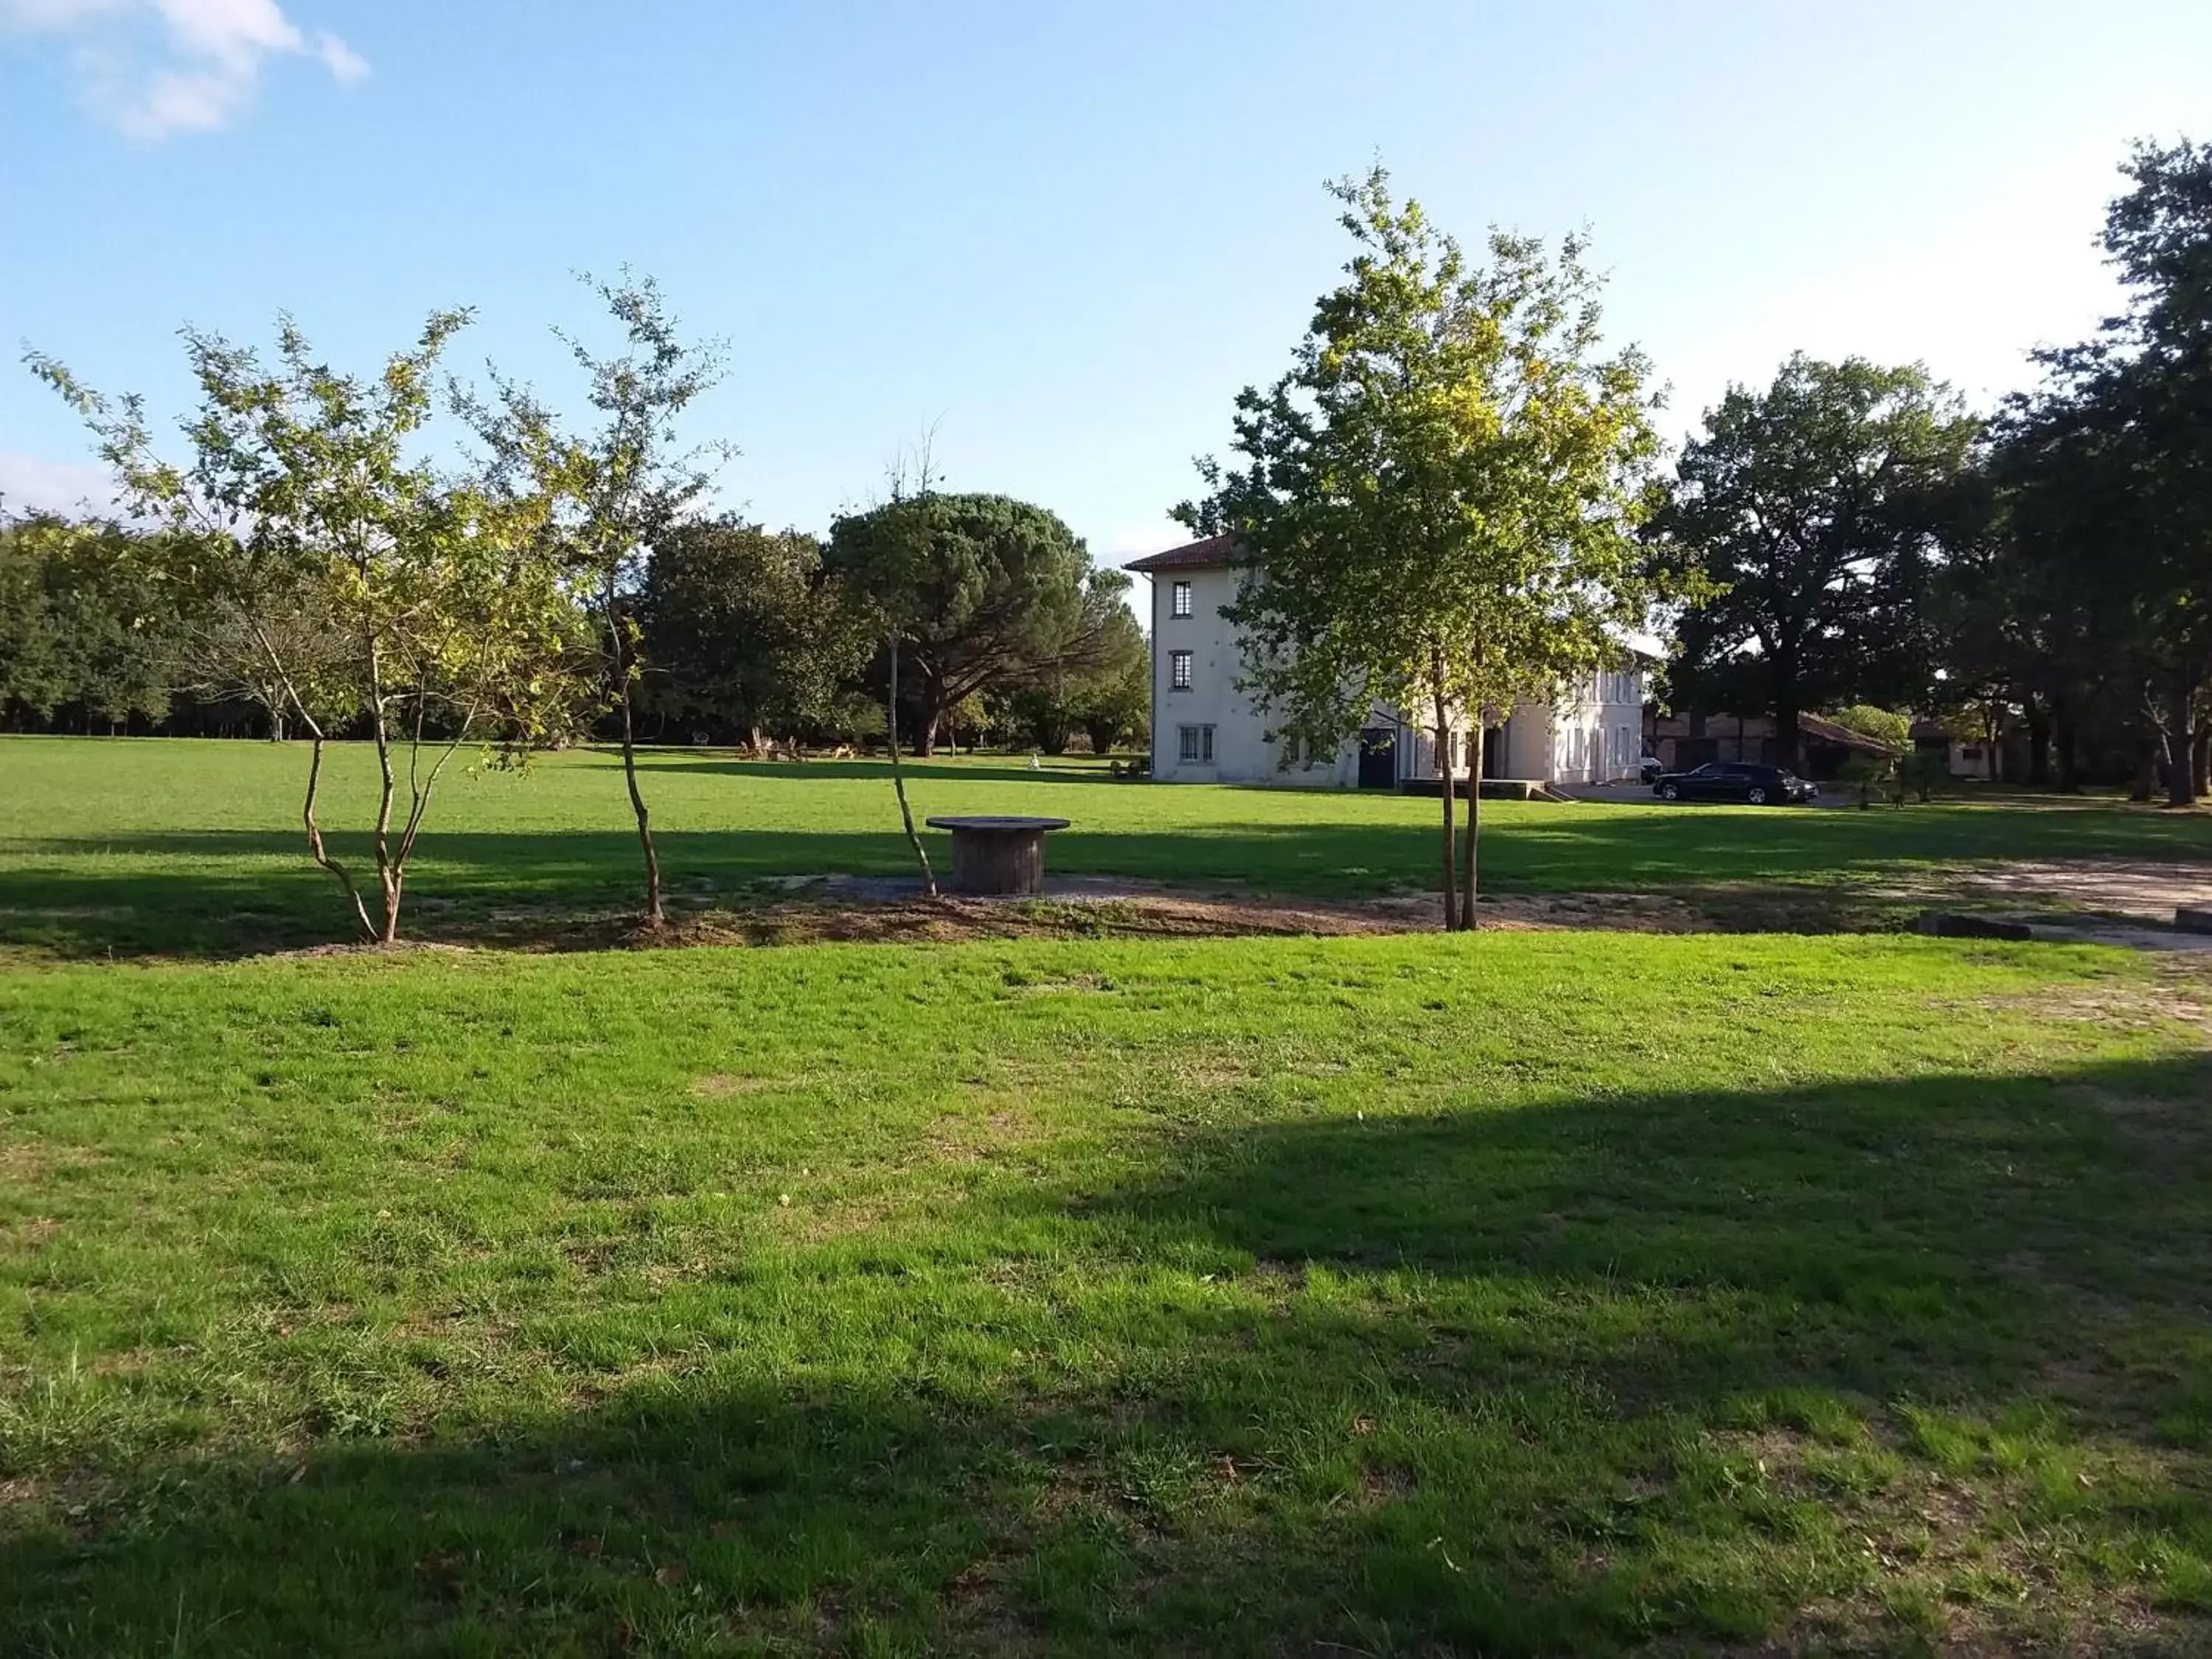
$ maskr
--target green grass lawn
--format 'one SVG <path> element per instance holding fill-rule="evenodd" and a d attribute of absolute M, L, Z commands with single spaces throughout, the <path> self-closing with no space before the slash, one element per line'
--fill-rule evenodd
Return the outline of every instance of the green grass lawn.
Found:
<path fill-rule="evenodd" d="M 2124 953 L 1917 940 L 1553 934 L 1326 940 L 1055 943 L 520 956 L 490 951 L 17 970 L 0 975 L 0 1653 L 1564 1653 L 1716 1651 L 2202 1652 L 2212 1639 L 2212 1164 L 2203 982 Z M 1183 794 L 954 778 L 925 785 L 948 796 L 1069 791 L 1139 825 Z M 457 836 L 550 836 L 495 782 L 458 813 Z M 704 765 L 669 777 L 674 820 L 746 787 Z M 258 803 L 212 798 L 194 821 L 257 820 Z"/>
<path fill-rule="evenodd" d="M 345 939 L 345 919 L 333 884 L 307 862 L 297 820 L 305 750 L 212 741 L 0 738 L 0 951 L 60 957 L 149 952 L 220 955 Z M 2065 808 L 1946 804 L 1894 812 L 1668 806 L 1643 800 L 1626 804 L 1485 804 L 1484 878 L 1498 890 L 1699 890 L 1764 885 L 1832 893 L 1947 861 L 2001 859 L 2212 859 L 2212 819 L 2101 805 Z M 1052 869 L 1288 895 L 1348 896 L 1436 884 L 1436 803 L 1388 795 L 1116 783 L 1085 762 L 1032 773 L 1018 762 L 988 757 L 915 765 L 911 789 L 918 812 L 1044 812 L 1074 821 L 1049 843 Z M 434 939 L 521 938 L 562 918 L 617 912 L 636 903 L 637 854 L 617 761 L 595 751 L 551 757 L 526 774 L 455 777 L 434 810 L 410 884 L 412 934 Z M 883 764 L 823 762 L 793 767 L 668 750 L 643 763 L 672 898 L 684 909 L 740 904 L 762 878 L 817 872 L 899 873 L 911 869 Z M 359 852 L 372 801 L 370 755 L 351 745 L 336 752 L 324 817 L 339 848 Z"/>
<path fill-rule="evenodd" d="M 2212 1650 L 2212 1045 L 2205 969 L 2117 952 L 1860 937 L 1512 933 L 1351 939 L 1023 940 L 943 946 L 255 957 L 346 936 L 336 897 L 299 848 L 300 750 L 206 743 L 0 739 L 0 1655 L 387 1653 L 2180 1653 Z M 2195 816 L 2008 803 L 1876 812 L 1490 805 L 1484 867 L 1501 889 L 1849 891 L 1962 860 L 2212 859 L 2212 825 Z M 917 809 L 1065 815 L 1054 868 L 1288 896 L 1356 896 L 1431 881 L 1433 801 L 1114 783 L 1091 768 L 962 759 L 915 769 Z M 418 938 L 534 940 L 635 903 L 635 852 L 614 762 L 592 752 L 453 782 L 411 884 Z M 884 769 L 665 753 L 647 763 L 672 894 L 687 912 L 744 908 L 766 877 L 907 869 Z M 362 821 L 369 757 L 337 754 L 328 819 Z"/>

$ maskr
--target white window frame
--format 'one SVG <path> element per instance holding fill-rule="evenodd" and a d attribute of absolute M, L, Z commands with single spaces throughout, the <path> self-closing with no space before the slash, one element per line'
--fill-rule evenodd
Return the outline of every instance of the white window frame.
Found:
<path fill-rule="evenodd" d="M 1188 692 L 1194 690 L 1194 655 L 1191 650 L 1180 649 L 1170 652 L 1170 688 L 1171 691 Z"/>
<path fill-rule="evenodd" d="M 1209 765 L 1214 764 L 1214 726 L 1211 724 L 1188 724 L 1178 726 L 1178 757 L 1180 763 Z"/>
<path fill-rule="evenodd" d="M 1194 615 L 1194 605 L 1191 583 L 1187 580 L 1176 580 L 1170 583 L 1170 616 L 1178 618 L 1188 618 Z"/>

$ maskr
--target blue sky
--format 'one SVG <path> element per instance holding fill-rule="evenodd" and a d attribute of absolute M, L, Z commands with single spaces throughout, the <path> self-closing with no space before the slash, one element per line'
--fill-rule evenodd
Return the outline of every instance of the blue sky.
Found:
<path fill-rule="evenodd" d="M 2212 136 L 2212 6 L 2201 0 L 1982 3 L 1273 3 L 921 4 L 716 0 L 0 0 L 0 342 L 52 350 L 102 388 L 142 390 L 165 419 L 185 407 L 176 326 L 186 320 L 255 339 L 288 307 L 335 361 L 368 367 L 444 304 L 481 308 L 453 361 L 465 369 L 489 356 L 564 398 L 574 391 L 547 325 L 593 321 L 571 271 L 630 264 L 657 274 L 690 325 L 731 339 L 732 376 L 701 410 L 697 432 L 738 443 L 724 498 L 769 522 L 812 527 L 879 489 L 885 461 L 930 422 L 948 484 L 1023 495 L 1061 512 L 1102 557 L 1127 557 L 1170 540 L 1164 509 L 1193 489 L 1192 454 L 1224 448 L 1237 388 L 1274 375 L 1346 252 L 1320 184 L 1381 155 L 1400 185 L 1470 240 L 1490 222 L 1552 235 L 1586 225 L 1611 279 L 1611 331 L 1644 345 L 1674 391 L 1664 428 L 1677 438 L 1731 380 L 1764 380 L 1790 349 L 1922 361 L 1982 402 L 2028 378 L 2027 348 L 2083 334 L 2115 297 L 2091 242 L 2130 138 Z M 13 368 L 0 374 L 0 485 L 17 506 L 70 498 L 93 483 L 82 436 L 48 393 Z"/>

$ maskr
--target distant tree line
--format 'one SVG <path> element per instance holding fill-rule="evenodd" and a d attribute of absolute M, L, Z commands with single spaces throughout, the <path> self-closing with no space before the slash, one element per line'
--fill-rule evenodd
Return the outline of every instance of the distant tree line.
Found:
<path fill-rule="evenodd" d="M 1784 757 L 1795 757 L 1800 714 L 1860 704 L 1913 713 L 1970 740 L 2024 728 L 2032 781 L 2071 790 L 2089 779 L 2134 781 L 2136 794 L 2190 804 L 2212 787 L 2212 145 L 2138 146 L 2123 169 L 2130 186 L 2110 207 L 2101 243 L 2127 290 L 2127 307 L 2087 342 L 2037 353 L 2045 381 L 1978 419 L 1923 368 L 1791 357 L 1765 388 L 1732 387 L 1679 458 L 1667 499 L 1645 531 L 1662 561 L 1700 575 L 1707 597 L 1679 611 L 1665 696 L 1681 706 L 1772 714 Z"/>
<path fill-rule="evenodd" d="M 660 532 L 623 596 L 635 651 L 635 720 L 641 742 L 754 746 L 769 753 L 882 744 L 887 655 L 869 620 L 853 562 L 874 514 L 841 517 L 829 539 L 724 515 L 685 517 Z M 1079 539 L 1048 511 L 1002 495 L 943 495 L 932 503 L 947 530 L 921 568 L 927 599 L 902 674 L 899 725 L 907 748 L 926 757 L 945 744 L 1103 752 L 1147 739 L 1150 647 L 1127 600 L 1128 577 L 1090 562 Z M 98 519 L 32 511 L 0 517 L 0 732 L 280 738 L 300 734 L 282 688 L 251 669 L 252 649 L 222 648 L 222 622 L 155 577 L 167 532 Z M 619 715 L 585 697 L 574 704 L 556 741 L 618 738 Z M 582 640 L 594 625 L 588 606 L 562 592 L 567 638 Z M 368 738 L 370 722 L 358 713 L 335 720 L 332 738 Z"/>

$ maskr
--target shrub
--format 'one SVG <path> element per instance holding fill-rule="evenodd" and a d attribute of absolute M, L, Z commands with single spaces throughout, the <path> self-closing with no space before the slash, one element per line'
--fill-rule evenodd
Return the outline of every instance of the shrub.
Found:
<path fill-rule="evenodd" d="M 1936 789 L 1948 782 L 1949 775 L 1947 753 L 1940 749 L 1916 748 L 1901 757 L 1896 766 L 1897 780 L 1901 788 L 1909 790 L 1923 803 L 1931 799 Z"/>
<path fill-rule="evenodd" d="M 1892 799 L 1894 804 L 1902 805 L 1902 792 L 1892 787 L 1898 770 L 1896 762 L 1855 754 L 1844 762 L 1838 773 L 1838 779 L 1853 788 L 1861 809 L 1870 808 L 1878 796 Z"/>

